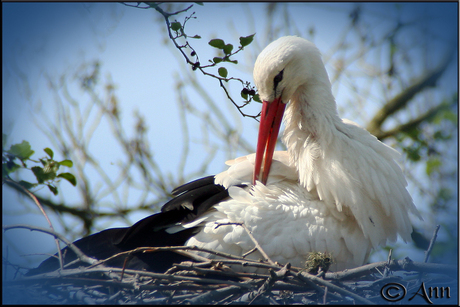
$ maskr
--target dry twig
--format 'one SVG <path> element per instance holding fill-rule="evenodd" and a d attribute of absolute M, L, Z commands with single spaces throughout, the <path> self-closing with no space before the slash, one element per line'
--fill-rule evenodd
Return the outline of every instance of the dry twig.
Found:
<path fill-rule="evenodd" d="M 424 260 L 425 264 L 427 262 L 435 243 L 437 236 L 437 234 L 440 228 L 440 225 L 437 225 L 435 229 L 432 237 L 430 241 L 429 246 L 426 252 L 425 251 L 425 256 Z"/>

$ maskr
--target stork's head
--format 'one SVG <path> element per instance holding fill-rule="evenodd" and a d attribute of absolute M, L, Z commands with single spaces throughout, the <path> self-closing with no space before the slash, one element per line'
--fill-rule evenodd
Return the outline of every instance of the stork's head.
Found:
<path fill-rule="evenodd" d="M 259 55 L 255 63 L 253 77 L 258 90 L 259 97 L 263 102 L 263 107 L 261 113 L 259 135 L 256 156 L 256 160 L 253 181 L 259 180 L 265 184 L 267 180 L 281 122 L 286 105 L 297 90 L 306 86 L 312 85 L 319 82 L 329 81 L 322 61 L 320 52 L 314 44 L 303 38 L 292 36 L 282 37 L 268 45 Z"/>
<path fill-rule="evenodd" d="M 320 52 L 314 44 L 307 40 L 296 36 L 286 36 L 278 39 L 267 46 L 259 55 L 255 63 L 253 75 L 259 96 L 262 101 L 271 102 L 279 97 L 286 104 L 295 92 L 301 85 L 305 85 L 324 80 L 327 75 L 322 61 Z"/>

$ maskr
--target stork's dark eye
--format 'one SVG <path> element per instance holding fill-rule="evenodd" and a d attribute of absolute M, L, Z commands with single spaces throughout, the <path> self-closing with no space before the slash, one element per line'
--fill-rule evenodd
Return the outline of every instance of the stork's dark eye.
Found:
<path fill-rule="evenodd" d="M 278 84 L 282 81 L 283 77 L 283 74 L 284 70 L 280 71 L 274 78 L 274 90 L 276 90 Z"/>

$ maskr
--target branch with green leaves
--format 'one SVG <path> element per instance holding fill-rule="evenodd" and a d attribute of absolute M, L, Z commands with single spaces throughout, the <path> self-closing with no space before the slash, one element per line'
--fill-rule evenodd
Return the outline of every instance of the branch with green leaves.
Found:
<path fill-rule="evenodd" d="M 2 180 L 8 179 L 12 180 L 9 175 L 21 169 L 30 169 L 35 176 L 37 182 L 33 183 L 23 180 L 18 181 L 17 183 L 28 190 L 42 186 L 47 186 L 54 195 L 58 195 L 58 188 L 56 187 L 56 183 L 61 178 L 65 179 L 75 187 L 77 183 L 75 176 L 71 173 L 65 172 L 58 173 L 61 166 L 70 167 L 74 166 L 71 160 L 54 161 L 54 152 L 49 148 L 45 148 L 44 150 L 48 157 L 39 158 L 38 161 L 30 158 L 34 153 L 28 141 L 23 141 L 22 143 L 14 144 L 7 150 L 2 147 Z M 40 165 L 33 166 L 29 168 L 25 162 L 29 163 L 29 161 Z"/>
<path fill-rule="evenodd" d="M 186 8 L 172 13 L 164 11 L 160 6 L 163 3 L 147 2 L 148 7 L 143 7 L 138 4 L 133 7 L 145 9 L 148 8 L 153 8 L 163 16 L 168 30 L 168 34 L 170 39 L 183 56 L 187 64 L 191 66 L 192 70 L 199 70 L 202 74 L 218 80 L 220 86 L 224 91 L 227 97 L 237 109 L 243 117 L 250 117 L 256 119 L 261 114 L 253 115 L 245 113 L 241 110 L 252 101 L 261 102 L 255 88 L 249 81 L 245 81 L 239 78 L 233 77 L 228 77 L 228 69 L 218 64 L 227 62 L 238 65 L 238 61 L 231 58 L 242 50 L 247 46 L 252 43 L 255 34 L 239 37 L 239 47 L 234 51 L 234 45 L 226 42 L 222 39 L 218 38 L 210 40 L 208 44 L 213 47 L 218 49 L 222 52 L 222 56 L 217 56 L 212 59 L 208 60 L 209 64 L 203 66 L 200 61 L 198 53 L 190 43 L 188 39 L 201 39 L 201 36 L 197 35 L 190 36 L 186 34 L 185 28 L 187 23 L 190 19 L 196 19 L 194 12 L 184 18 L 182 23 L 176 20 L 170 22 L 170 17 L 187 11 L 194 6 L 191 5 Z M 241 96 L 244 100 L 240 105 L 231 96 L 225 84 L 231 81 L 237 81 L 242 85 Z M 208 71 L 208 70 L 219 65 L 217 75 Z M 185 43 L 181 44 L 177 40 L 183 39 Z M 198 5 L 204 5 L 201 3 L 197 2 Z"/>

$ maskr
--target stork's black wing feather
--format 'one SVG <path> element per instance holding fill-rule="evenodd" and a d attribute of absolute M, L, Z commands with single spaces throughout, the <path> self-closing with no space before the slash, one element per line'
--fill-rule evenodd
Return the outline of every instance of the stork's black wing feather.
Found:
<path fill-rule="evenodd" d="M 180 212 L 181 219 L 180 222 L 185 223 L 192 221 L 199 217 L 210 208 L 224 199 L 228 197 L 228 191 L 221 185 L 214 184 L 214 176 L 210 176 L 190 182 L 179 187 L 174 190 L 173 194 L 178 195 L 163 206 L 161 210 L 163 212 L 173 211 Z"/>
<path fill-rule="evenodd" d="M 163 212 L 174 210 L 181 212 L 182 219 L 179 221 L 182 223 L 186 223 L 191 222 L 202 215 L 212 207 L 229 196 L 227 189 L 220 185 L 214 183 L 214 176 L 210 176 L 192 181 L 181 186 L 173 190 L 173 195 L 178 195 L 163 206 L 161 210 Z M 245 187 L 245 185 L 236 185 L 239 187 Z"/>
<path fill-rule="evenodd" d="M 204 186 L 215 185 L 214 182 L 214 177 L 216 176 L 209 176 L 201 178 L 189 182 L 180 186 L 175 188 L 172 192 L 172 195 L 177 196 L 182 193 L 189 191 L 192 191 Z"/>
<path fill-rule="evenodd" d="M 199 227 L 186 228 L 182 230 L 171 233 L 166 232 L 169 227 L 192 221 L 208 210 L 213 206 L 228 197 L 228 191 L 220 185 L 214 184 L 214 176 L 209 176 L 191 182 L 177 188 L 172 193 L 177 196 L 163 206 L 161 212 L 142 219 L 130 227 L 108 229 L 73 242 L 86 255 L 100 260 L 105 259 L 118 253 L 134 249 L 138 247 L 151 247 L 184 245 L 188 239 L 199 231 Z M 174 252 L 153 252 L 151 253 L 135 253 L 126 263 L 126 268 L 135 269 L 144 269 L 156 272 L 164 272 L 175 263 L 189 259 Z M 26 275 L 34 275 L 59 269 L 59 263 L 56 257 L 50 257 L 41 263 L 38 268 L 30 270 Z M 62 250 L 65 264 L 77 259 L 76 254 L 67 247 Z M 126 256 L 113 258 L 106 266 L 122 267 L 125 263 Z M 88 265 L 82 262 L 78 262 L 71 267 Z"/>

